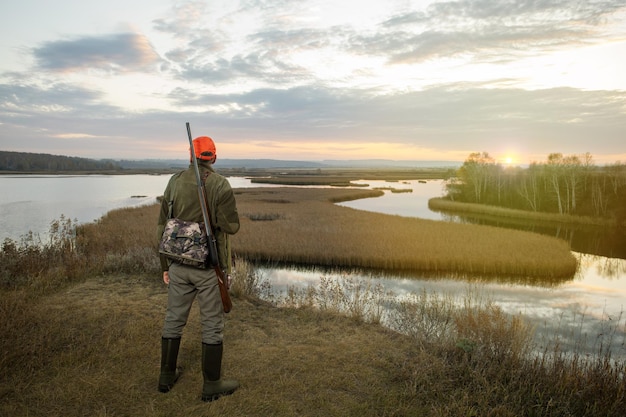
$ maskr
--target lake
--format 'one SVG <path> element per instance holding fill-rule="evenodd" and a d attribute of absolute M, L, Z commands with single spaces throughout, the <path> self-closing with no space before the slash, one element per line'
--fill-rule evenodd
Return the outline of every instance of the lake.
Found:
<path fill-rule="evenodd" d="M 610 343 L 615 356 L 626 357 L 625 339 L 626 331 L 622 314 L 626 299 L 626 260 L 616 257 L 597 255 L 597 241 L 592 249 L 571 245 L 580 263 L 578 274 L 571 280 L 557 285 L 491 281 L 482 282 L 477 286 L 508 313 L 514 314 L 521 313 L 536 326 L 539 335 L 561 333 L 564 343 L 580 336 L 586 338 L 590 349 L 600 343 Z M 45 239 L 50 223 L 62 215 L 82 223 L 94 221 L 112 209 L 153 203 L 163 192 L 170 175 L 150 175 L 28 176 L 0 176 L 0 241 L 9 238 L 17 240 L 30 230 Z M 345 206 L 389 214 L 443 221 L 472 221 L 428 210 L 427 199 L 443 195 L 443 182 L 438 180 L 424 183 L 412 180 L 395 182 L 373 181 L 358 181 L 371 187 L 411 188 L 411 193 L 393 193 L 387 190 L 383 197 L 339 203 Z M 476 285 L 460 279 L 434 279 L 420 276 L 404 277 L 374 276 L 351 273 L 354 278 L 379 283 L 399 297 L 424 290 L 461 297 Z M 332 274 L 322 271 L 281 268 L 260 268 L 260 272 L 276 292 L 285 292 L 289 286 L 305 287 L 319 283 L 320 277 L 337 278 L 345 277 L 346 273 Z M 229 180 L 233 188 L 262 187 L 269 185 L 251 183 L 249 179 L 232 176 Z M 567 237 L 570 242 L 587 239 L 573 239 L 574 233 L 554 229 L 541 232 Z M 607 323 L 618 326 L 617 337 L 606 341 Z"/>

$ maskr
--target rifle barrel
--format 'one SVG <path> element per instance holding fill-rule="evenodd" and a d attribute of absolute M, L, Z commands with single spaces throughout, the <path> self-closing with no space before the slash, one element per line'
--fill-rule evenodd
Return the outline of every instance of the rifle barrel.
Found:
<path fill-rule="evenodd" d="M 215 267 L 219 267 L 219 261 L 215 239 L 211 230 L 211 224 L 206 200 L 203 186 L 196 155 L 195 153 L 189 121 L 186 125 L 189 140 L 191 157 L 193 163 L 196 176 L 198 194 L 202 211 L 203 219 L 208 242 L 210 263 Z"/>

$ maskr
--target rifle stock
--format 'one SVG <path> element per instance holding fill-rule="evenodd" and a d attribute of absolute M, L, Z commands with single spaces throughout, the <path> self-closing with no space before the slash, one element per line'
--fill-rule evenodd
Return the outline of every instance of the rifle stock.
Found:
<path fill-rule="evenodd" d="M 209 262 L 216 272 L 221 297 L 224 311 L 226 313 L 230 312 L 232 308 L 232 302 L 228 290 L 226 277 L 220 266 L 215 236 L 212 230 L 211 222 L 208 207 L 204 183 L 201 178 L 197 160 L 194 149 L 192 137 L 190 129 L 190 125 L 187 121 L 186 125 L 192 158 L 193 163 L 196 176 L 198 195 L 200 202 L 207 239 L 209 251 Z"/>
<path fill-rule="evenodd" d="M 232 308 L 232 302 L 228 291 L 227 280 L 222 270 L 219 266 L 214 266 L 215 271 L 217 275 L 219 289 L 224 311 L 225 313 L 229 313 Z"/>

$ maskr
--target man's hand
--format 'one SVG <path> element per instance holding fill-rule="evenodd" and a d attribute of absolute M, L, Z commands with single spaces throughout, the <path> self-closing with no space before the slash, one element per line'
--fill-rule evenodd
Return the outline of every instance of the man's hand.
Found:
<path fill-rule="evenodd" d="M 163 282 L 167 285 L 169 285 L 170 280 L 169 276 L 169 272 L 168 271 L 164 271 L 163 274 Z"/>

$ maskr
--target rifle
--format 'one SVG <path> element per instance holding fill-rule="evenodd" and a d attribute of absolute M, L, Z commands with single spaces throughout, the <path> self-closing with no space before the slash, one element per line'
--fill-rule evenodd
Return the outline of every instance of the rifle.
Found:
<path fill-rule="evenodd" d="M 227 313 L 232 309 L 232 302 L 229 295 L 226 278 L 219 263 L 219 258 L 217 248 L 215 235 L 212 231 L 211 221 L 207 203 L 205 185 L 203 180 L 201 179 L 197 159 L 195 154 L 189 122 L 186 125 L 192 158 L 195 171 L 198 190 L 198 196 L 200 201 L 209 251 L 208 261 L 212 266 L 216 272 L 220 294 L 222 301 L 224 312 Z"/>

